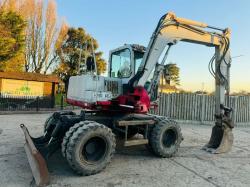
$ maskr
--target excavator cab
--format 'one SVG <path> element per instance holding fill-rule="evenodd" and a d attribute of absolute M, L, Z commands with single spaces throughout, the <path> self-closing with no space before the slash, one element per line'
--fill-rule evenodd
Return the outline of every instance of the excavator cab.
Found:
<path fill-rule="evenodd" d="M 135 76 L 138 71 L 138 70 L 141 65 L 146 51 L 146 47 L 143 46 L 138 44 L 126 44 L 123 46 L 115 49 L 111 51 L 110 50 L 109 61 L 108 76 L 112 78 L 118 78 L 121 80 L 123 87 L 123 92 L 126 91 L 126 87 L 129 81 Z M 153 101 L 157 100 L 158 96 L 158 88 L 157 90 L 158 80 L 155 87 L 155 89 L 151 90 L 150 98 L 152 102 Z M 153 76 L 154 71 L 152 71 L 152 72 L 144 86 L 144 87 L 149 93 L 149 88 L 152 80 L 154 79 Z M 163 59 L 164 61 L 167 59 Z"/>
<path fill-rule="evenodd" d="M 111 51 L 110 50 L 109 61 L 109 71 L 108 73 L 109 77 L 122 79 L 122 83 L 125 84 L 135 75 L 143 59 L 144 54 L 146 50 L 147 49 L 143 46 L 135 44 L 126 44 L 123 46 L 115 49 Z"/>

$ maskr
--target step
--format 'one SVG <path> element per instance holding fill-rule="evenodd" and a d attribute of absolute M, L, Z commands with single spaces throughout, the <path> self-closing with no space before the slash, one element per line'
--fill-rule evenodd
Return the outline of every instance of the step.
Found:
<path fill-rule="evenodd" d="M 124 142 L 124 146 L 129 147 L 127 146 L 141 145 L 148 144 L 148 139 L 139 139 L 135 140 L 131 140 L 127 141 Z"/>
<path fill-rule="evenodd" d="M 151 125 L 155 124 L 155 121 L 153 120 L 132 120 L 128 121 L 122 120 L 123 121 L 118 121 L 118 126 L 127 126 L 142 125 Z"/>

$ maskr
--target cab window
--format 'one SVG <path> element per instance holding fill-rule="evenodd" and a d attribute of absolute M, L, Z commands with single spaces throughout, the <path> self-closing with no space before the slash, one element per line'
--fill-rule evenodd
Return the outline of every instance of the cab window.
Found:
<path fill-rule="evenodd" d="M 126 78 L 130 77 L 132 72 L 131 69 L 131 56 L 130 51 L 129 49 L 125 49 L 120 51 L 114 52 L 111 56 L 111 77 L 122 78 Z"/>
<path fill-rule="evenodd" d="M 134 59 L 135 63 L 135 74 L 137 72 L 140 65 L 143 59 L 143 57 L 144 53 L 138 52 L 135 51 L 134 56 L 135 61 Z"/>

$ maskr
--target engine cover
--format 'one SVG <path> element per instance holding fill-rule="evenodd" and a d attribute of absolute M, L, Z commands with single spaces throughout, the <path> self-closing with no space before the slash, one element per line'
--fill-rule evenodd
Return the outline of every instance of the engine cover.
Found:
<path fill-rule="evenodd" d="M 98 101 L 108 101 L 122 94 L 122 83 L 121 79 L 117 78 L 106 77 L 93 75 L 91 74 L 88 74 L 84 75 L 74 76 L 70 77 L 67 95 L 67 99 L 75 101 L 83 102 L 88 103 L 94 103 Z"/>

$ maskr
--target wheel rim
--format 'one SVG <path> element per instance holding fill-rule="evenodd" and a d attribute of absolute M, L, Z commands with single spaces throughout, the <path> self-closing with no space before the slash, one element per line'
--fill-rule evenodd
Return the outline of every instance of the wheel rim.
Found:
<path fill-rule="evenodd" d="M 163 134 L 162 141 L 163 145 L 168 148 L 176 144 L 177 139 L 177 135 L 175 130 L 173 129 L 167 129 Z"/>
<path fill-rule="evenodd" d="M 105 156 L 107 151 L 108 146 L 106 140 L 104 138 L 100 137 L 91 137 L 84 145 L 82 151 L 82 158 L 83 158 L 85 162 L 94 163 L 101 161 Z"/>

